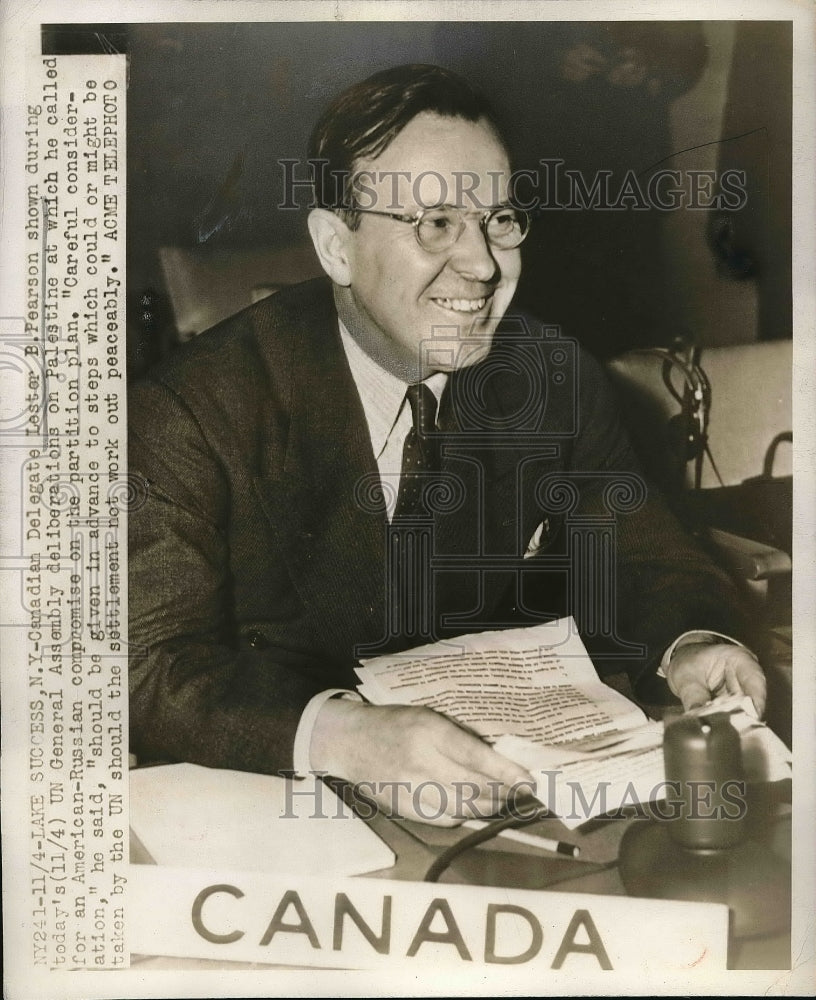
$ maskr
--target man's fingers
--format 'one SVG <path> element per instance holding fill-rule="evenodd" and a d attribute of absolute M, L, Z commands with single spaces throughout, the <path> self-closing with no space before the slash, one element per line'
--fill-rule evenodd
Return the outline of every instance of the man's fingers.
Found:
<path fill-rule="evenodd" d="M 450 812 L 459 819 L 476 818 L 484 819 L 499 812 L 508 801 L 517 805 L 531 797 L 535 787 L 534 779 L 525 769 L 499 754 L 479 738 L 466 733 L 464 740 L 452 740 L 437 748 L 440 757 L 435 774 L 450 792 Z"/>
<path fill-rule="evenodd" d="M 515 788 L 518 798 L 530 793 L 534 783 L 527 771 L 500 755 L 476 735 L 430 709 L 401 706 L 369 706 L 354 701 L 327 701 L 318 718 L 312 738 L 312 765 L 358 784 L 387 815 L 396 815 L 438 825 L 453 825 L 468 818 L 485 818 L 499 811 Z"/>
<path fill-rule="evenodd" d="M 737 673 L 734 669 L 726 669 L 725 674 L 725 684 L 726 690 L 729 695 L 736 695 L 743 694 L 744 692 Z"/>
<path fill-rule="evenodd" d="M 742 694 L 750 697 L 758 716 L 763 716 L 766 702 L 766 681 L 764 673 L 756 660 L 742 649 L 733 654 L 732 658 L 727 664 L 725 670 L 725 680 L 727 689 L 730 694 Z"/>
<path fill-rule="evenodd" d="M 508 800 L 508 788 L 502 781 L 470 772 L 441 756 L 430 761 L 435 776 L 417 775 L 413 780 L 409 778 L 399 782 L 375 782 L 368 790 L 386 816 L 405 818 L 442 826 L 453 826 L 469 818 L 487 819 L 501 811 L 509 800 L 513 804 L 512 789 Z M 525 792 L 529 792 L 529 786 L 525 786 L 518 795 L 521 800 Z"/>
<path fill-rule="evenodd" d="M 509 787 L 521 782 L 531 782 L 531 775 L 524 768 L 499 754 L 488 744 L 478 737 L 453 725 L 453 732 L 440 733 L 441 738 L 437 743 L 437 748 L 440 753 L 468 770 L 493 781 L 501 782 Z"/>
<path fill-rule="evenodd" d="M 694 708 L 700 707 L 708 703 L 711 697 L 708 687 L 704 683 L 692 678 L 686 678 L 678 687 L 676 693 L 683 704 L 683 708 L 687 711 Z"/>
<path fill-rule="evenodd" d="M 756 659 L 741 646 L 719 644 L 689 644 L 679 649 L 669 665 L 667 673 L 670 688 L 681 700 L 686 710 L 702 706 L 725 690 L 732 695 L 744 694 L 750 697 L 758 714 L 763 715 L 766 701 L 766 683 L 762 669 Z"/>
<path fill-rule="evenodd" d="M 759 717 L 763 716 L 765 710 L 767 687 L 765 677 L 758 664 L 752 663 L 744 666 L 737 673 L 738 679 L 742 692 L 750 697 Z"/>

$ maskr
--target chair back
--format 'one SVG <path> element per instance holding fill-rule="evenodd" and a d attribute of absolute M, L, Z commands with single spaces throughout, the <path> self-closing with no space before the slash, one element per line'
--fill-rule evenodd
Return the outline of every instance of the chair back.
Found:
<path fill-rule="evenodd" d="M 318 275 L 322 273 L 313 249 L 310 244 L 284 248 L 252 250 L 218 250 L 167 246 L 159 249 L 159 257 L 171 307 L 178 341 L 185 341 L 280 288 Z"/>

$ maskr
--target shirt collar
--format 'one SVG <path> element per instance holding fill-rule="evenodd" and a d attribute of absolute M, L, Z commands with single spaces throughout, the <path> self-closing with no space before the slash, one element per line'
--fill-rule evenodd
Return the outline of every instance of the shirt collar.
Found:
<path fill-rule="evenodd" d="M 397 421 L 404 403 L 407 384 L 382 368 L 365 353 L 348 331 L 342 321 L 338 320 L 341 339 L 356 387 L 362 403 L 375 457 L 379 458 Z M 437 372 L 425 379 L 423 383 L 431 389 L 438 403 L 446 386 L 448 377 L 445 372 Z"/>

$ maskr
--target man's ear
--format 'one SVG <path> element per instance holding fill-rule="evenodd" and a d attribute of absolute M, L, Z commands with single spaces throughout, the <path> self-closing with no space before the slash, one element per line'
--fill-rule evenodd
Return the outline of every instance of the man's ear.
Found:
<path fill-rule="evenodd" d="M 351 282 L 350 251 L 351 232 L 343 220 L 334 212 L 319 207 L 311 211 L 308 218 L 309 232 L 322 267 L 335 284 L 348 287 Z"/>

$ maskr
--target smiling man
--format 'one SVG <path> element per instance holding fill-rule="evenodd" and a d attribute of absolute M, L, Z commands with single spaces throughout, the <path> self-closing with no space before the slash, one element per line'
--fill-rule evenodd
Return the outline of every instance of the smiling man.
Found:
<path fill-rule="evenodd" d="M 310 217 L 310 229 L 321 263 L 335 284 L 335 299 L 340 320 L 365 352 L 384 369 L 406 383 L 419 382 L 435 371 L 450 371 L 482 361 L 488 354 L 496 327 L 510 304 L 521 272 L 520 246 L 529 225 L 526 215 L 509 206 L 510 167 L 507 154 L 494 126 L 483 116 L 474 121 L 423 110 L 410 119 L 381 153 L 357 157 L 339 172 L 361 190 L 356 200 L 376 206 L 337 213 L 319 208 Z M 330 151 L 319 132 L 311 156 L 316 161 Z M 458 193 L 462 205 L 439 207 Z"/>
<path fill-rule="evenodd" d="M 469 808 L 486 814 L 527 774 L 444 716 L 426 709 L 368 705 L 353 695 L 357 658 L 468 632 L 573 614 L 602 654 L 628 649 L 626 665 L 635 683 L 648 686 L 660 673 L 687 707 L 721 690 L 744 691 L 763 709 L 765 680 L 755 659 L 738 641 L 742 625 L 730 586 L 644 485 L 601 372 L 571 341 L 547 339 L 537 323 L 511 310 L 529 218 L 512 205 L 511 169 L 505 145 L 485 99 L 464 80 L 436 66 L 403 66 L 376 75 L 340 95 L 317 124 L 311 142 L 317 206 L 309 215 L 309 230 L 327 278 L 287 289 L 232 318 L 179 351 L 132 392 L 130 468 L 149 482 L 145 504 L 130 514 L 131 745 L 139 756 L 266 772 L 320 770 L 385 789 L 379 803 L 425 819 L 442 798 L 449 806 L 437 821 L 451 823 L 466 782 L 482 789 Z M 610 489 L 621 482 L 644 487 L 638 501 L 619 507 L 612 627 L 599 636 L 592 625 L 597 606 L 581 604 L 582 586 L 564 586 L 564 500 L 546 486 L 567 484 L 578 517 L 607 517 Z M 426 781 L 433 790 L 413 798 Z"/>

